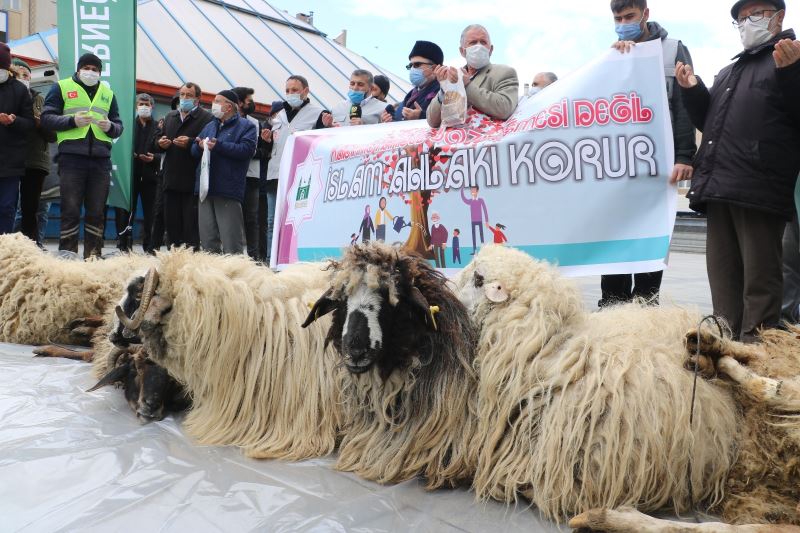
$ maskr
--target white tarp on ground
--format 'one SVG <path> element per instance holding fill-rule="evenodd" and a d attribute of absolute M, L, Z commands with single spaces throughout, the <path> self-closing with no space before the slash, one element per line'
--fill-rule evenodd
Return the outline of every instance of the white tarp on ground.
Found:
<path fill-rule="evenodd" d="M 92 393 L 83 392 L 94 384 L 87 364 L 63 360 L 34 359 L 29 346 L 0 344 L 0 532 L 134 531 L 331 531 L 396 532 L 400 531 L 549 532 L 560 531 L 529 508 L 477 503 L 466 490 L 426 492 L 418 481 L 385 487 L 333 470 L 330 458 L 291 464 L 247 459 L 235 448 L 202 447 L 191 444 L 174 418 L 140 426 L 120 392 L 109 388 Z"/>

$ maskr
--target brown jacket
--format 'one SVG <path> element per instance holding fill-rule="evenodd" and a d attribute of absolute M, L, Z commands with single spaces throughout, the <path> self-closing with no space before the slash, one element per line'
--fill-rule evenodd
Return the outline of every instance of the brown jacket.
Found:
<path fill-rule="evenodd" d="M 491 64 L 478 72 L 466 88 L 467 99 L 468 105 L 493 118 L 500 120 L 507 120 L 516 109 L 519 98 L 519 83 L 516 71 L 512 67 L 498 64 Z M 441 123 L 441 104 L 438 97 L 433 99 L 427 111 L 427 122 L 432 127 L 439 127 Z"/>

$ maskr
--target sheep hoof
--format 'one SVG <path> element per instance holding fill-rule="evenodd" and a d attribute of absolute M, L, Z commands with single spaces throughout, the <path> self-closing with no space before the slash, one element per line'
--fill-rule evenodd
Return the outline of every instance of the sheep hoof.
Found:
<path fill-rule="evenodd" d="M 699 358 L 695 356 L 691 356 L 686 359 L 684 363 L 684 368 L 691 372 L 695 372 L 695 363 L 697 360 L 697 374 L 706 379 L 712 379 L 717 375 L 717 371 L 715 361 L 711 358 L 705 355 L 700 355 Z"/>
<path fill-rule="evenodd" d="M 35 348 L 33 351 L 36 357 L 64 358 L 74 360 L 78 360 L 86 362 L 91 362 L 94 354 L 93 351 L 82 351 L 72 350 L 52 345 L 46 345 Z"/>
<path fill-rule="evenodd" d="M 608 510 L 604 509 L 592 509 L 592 510 L 582 513 L 574 517 L 569 521 L 568 526 L 574 530 L 583 531 L 603 531 L 608 523 L 607 518 Z"/>

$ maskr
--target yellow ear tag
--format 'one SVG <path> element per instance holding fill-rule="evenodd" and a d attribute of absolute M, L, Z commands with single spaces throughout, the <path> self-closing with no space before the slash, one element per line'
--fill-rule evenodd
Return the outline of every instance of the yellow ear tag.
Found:
<path fill-rule="evenodd" d="M 430 314 L 430 315 L 434 329 L 434 330 L 438 330 L 438 326 L 437 326 L 435 318 L 435 314 L 439 313 L 441 311 L 440 310 L 439 306 L 429 306 Z"/>

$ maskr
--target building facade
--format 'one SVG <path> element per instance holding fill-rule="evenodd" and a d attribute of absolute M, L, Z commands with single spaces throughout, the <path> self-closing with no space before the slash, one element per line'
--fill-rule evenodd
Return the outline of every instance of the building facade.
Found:
<path fill-rule="evenodd" d="M 56 0 L 0 0 L 0 15 L 0 41 L 6 42 L 22 38 L 35 33 L 49 30 L 56 27 L 57 17 Z M 5 26 L 3 22 L 5 18 Z"/>

